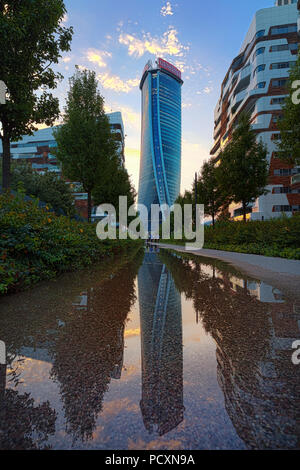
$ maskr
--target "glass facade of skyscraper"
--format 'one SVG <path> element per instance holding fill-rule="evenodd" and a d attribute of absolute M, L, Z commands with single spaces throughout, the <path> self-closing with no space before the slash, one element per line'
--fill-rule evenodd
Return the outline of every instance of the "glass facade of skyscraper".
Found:
<path fill-rule="evenodd" d="M 141 150 L 141 160 L 139 186 L 139 204 L 144 204 L 150 213 L 151 204 L 166 204 L 170 206 L 174 203 L 180 192 L 181 166 L 181 90 L 182 83 L 180 71 L 164 60 L 159 58 L 155 67 L 149 62 L 145 68 L 140 86 L 142 93 L 142 127 Z"/>

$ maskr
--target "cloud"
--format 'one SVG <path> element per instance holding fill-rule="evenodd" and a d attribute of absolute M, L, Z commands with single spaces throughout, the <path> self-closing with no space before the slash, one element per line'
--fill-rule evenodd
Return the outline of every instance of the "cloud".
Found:
<path fill-rule="evenodd" d="M 138 78 L 134 79 L 122 80 L 119 76 L 115 75 L 111 75 L 108 73 L 101 73 L 103 74 L 98 74 L 97 78 L 101 83 L 103 87 L 103 88 L 112 90 L 118 92 L 128 93 L 134 89 L 134 88 L 138 87 L 140 79 Z"/>
<path fill-rule="evenodd" d="M 178 38 L 178 31 L 173 27 L 171 25 L 161 38 L 156 37 L 152 37 L 150 33 L 144 34 L 142 40 L 133 35 L 121 33 L 119 37 L 119 43 L 127 46 L 129 55 L 137 58 L 141 57 L 147 52 L 148 52 L 154 55 L 167 55 L 181 57 L 183 56 L 185 51 L 189 50 L 189 47 L 181 44 Z"/>
<path fill-rule="evenodd" d="M 209 94 L 213 91 L 213 87 L 211 86 L 206 86 L 203 90 L 203 91 L 205 94 Z"/>
<path fill-rule="evenodd" d="M 162 7 L 161 12 L 160 12 L 162 16 L 166 16 L 170 15 L 172 16 L 174 14 L 172 10 L 172 7 L 170 2 L 166 2 L 166 5 Z"/>
<path fill-rule="evenodd" d="M 202 95 L 204 92 L 204 94 L 208 94 L 212 93 L 213 89 L 213 87 L 211 86 L 206 86 L 203 90 L 199 91 L 196 92 L 197 95 Z"/>
<path fill-rule="evenodd" d="M 103 68 L 107 66 L 106 60 L 104 59 L 109 58 L 113 55 L 110 53 L 105 51 L 101 51 L 96 49 L 91 48 L 86 51 L 86 58 L 89 62 L 96 63 L 99 67 Z"/>
<path fill-rule="evenodd" d="M 67 63 L 71 61 L 71 57 L 67 56 L 63 58 L 62 61 L 62 62 Z"/>

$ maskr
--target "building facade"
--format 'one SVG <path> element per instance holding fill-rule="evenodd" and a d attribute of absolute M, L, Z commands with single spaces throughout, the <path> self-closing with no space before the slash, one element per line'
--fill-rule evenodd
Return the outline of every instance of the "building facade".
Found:
<path fill-rule="evenodd" d="M 142 124 L 141 147 L 141 159 L 139 185 L 139 204 L 145 205 L 149 211 L 152 204 L 166 204 L 170 206 L 174 203 L 180 192 L 181 167 L 181 87 L 183 83 L 180 71 L 171 64 L 159 58 L 154 66 L 148 61 L 143 73 L 140 85 L 142 96 Z"/>
<path fill-rule="evenodd" d="M 17 142 L 11 142 L 11 155 L 13 160 L 26 161 L 31 164 L 32 167 L 35 171 L 43 173 L 47 171 L 54 172 L 61 176 L 61 171 L 55 156 L 50 152 L 58 146 L 52 132 L 57 129 L 58 125 L 50 128 L 41 129 L 33 133 L 33 135 L 25 135 Z M 107 114 L 110 124 L 111 130 L 116 136 L 116 138 L 119 143 L 119 148 L 120 160 L 124 165 L 124 151 L 125 145 L 124 126 L 121 112 L 113 112 Z M 0 140 L 0 157 L 2 153 L 2 143 Z"/>
<path fill-rule="evenodd" d="M 211 151 L 212 158 L 217 161 L 222 150 L 230 140 L 234 129 L 242 112 L 248 112 L 251 116 L 252 126 L 257 134 L 257 139 L 262 140 L 267 147 L 270 166 L 268 190 L 269 194 L 259 197 L 249 208 L 248 219 L 260 220 L 277 217 L 284 213 L 289 216 L 300 210 L 300 180 L 297 176 L 300 172 L 300 168 L 294 167 L 281 160 L 277 145 L 280 135 L 277 124 L 282 115 L 282 104 L 287 94 L 287 87 L 290 70 L 296 63 L 299 44 L 300 24 L 300 2 L 296 0 L 277 0 L 274 7 L 260 10 L 256 13 L 242 46 L 239 54 L 233 61 L 226 75 L 221 88 L 221 96 L 217 104 L 215 111 L 214 145 Z M 241 204 L 233 204 L 229 209 L 231 217 L 238 221 L 241 216 Z"/>
<path fill-rule="evenodd" d="M 124 126 L 121 112 L 114 112 L 107 114 L 107 116 L 109 120 L 111 128 L 111 131 L 114 133 L 119 144 L 119 150 L 120 160 L 121 164 L 125 165 L 125 153 L 124 155 L 125 147 L 125 139 Z"/>

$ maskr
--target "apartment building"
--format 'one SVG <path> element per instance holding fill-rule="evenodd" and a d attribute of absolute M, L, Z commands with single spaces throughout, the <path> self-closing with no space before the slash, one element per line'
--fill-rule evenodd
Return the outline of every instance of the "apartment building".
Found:
<path fill-rule="evenodd" d="M 268 194 L 260 197 L 249 207 L 248 219 L 261 220 L 278 217 L 283 213 L 290 216 L 295 212 L 300 211 L 300 167 L 294 167 L 283 161 L 277 147 L 277 143 L 280 135 L 277 125 L 282 116 L 282 105 L 287 95 L 287 87 L 290 69 L 295 65 L 298 53 L 300 29 L 300 0 L 277 0 L 274 7 L 260 10 L 256 13 L 238 55 L 232 62 L 221 86 L 221 95 L 215 110 L 214 144 L 210 154 L 217 162 L 223 149 L 231 139 L 232 133 L 242 112 L 251 114 L 252 126 L 257 134 L 257 138 L 267 145 L 270 167 L 268 189 Z M 229 209 L 231 217 L 238 221 L 241 217 L 242 213 L 240 204 L 232 204 Z"/>

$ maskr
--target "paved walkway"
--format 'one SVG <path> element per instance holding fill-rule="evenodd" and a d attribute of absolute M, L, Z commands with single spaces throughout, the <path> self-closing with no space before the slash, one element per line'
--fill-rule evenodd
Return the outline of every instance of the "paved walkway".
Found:
<path fill-rule="evenodd" d="M 234 266 L 250 276 L 264 281 L 289 293 L 294 295 L 296 293 L 300 296 L 300 260 L 291 260 L 275 257 L 269 257 L 251 254 L 237 253 L 218 250 L 203 249 L 196 251 L 185 250 L 183 246 L 177 245 L 159 243 L 160 248 L 167 248 L 182 252 L 191 253 L 195 255 L 222 260 L 223 261 Z"/>

